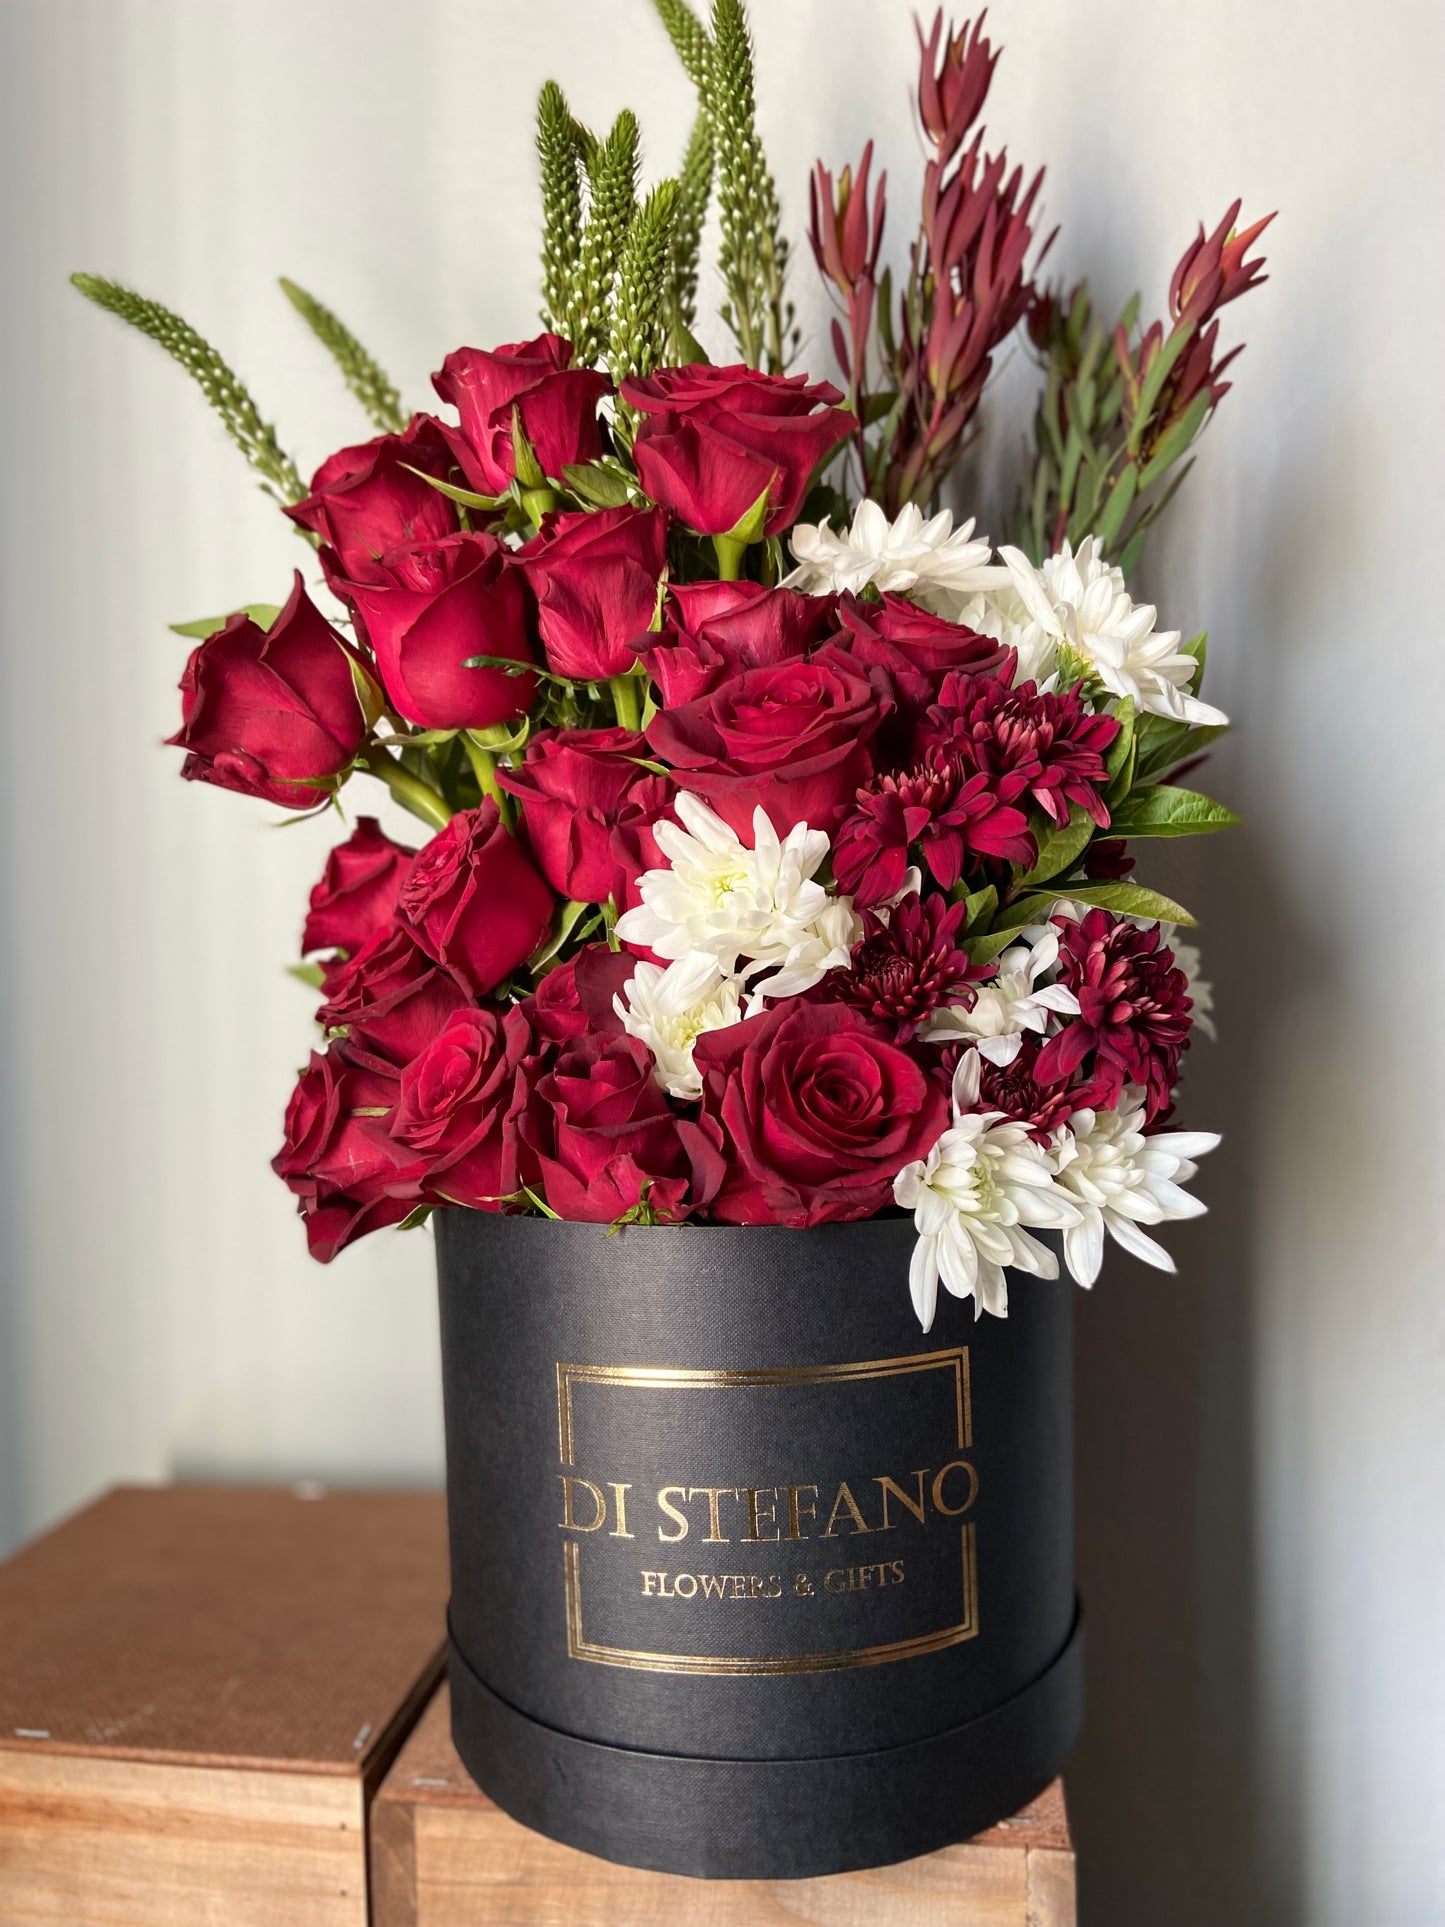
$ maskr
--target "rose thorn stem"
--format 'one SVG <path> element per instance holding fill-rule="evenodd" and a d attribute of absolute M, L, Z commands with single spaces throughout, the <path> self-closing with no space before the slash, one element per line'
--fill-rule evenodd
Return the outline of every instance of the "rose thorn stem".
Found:
<path fill-rule="evenodd" d="M 435 830 L 445 828 L 453 813 L 445 801 L 436 791 L 406 770 L 388 751 L 376 745 L 367 754 L 367 767 L 370 773 L 386 784 L 397 802 L 415 816 L 427 823 Z"/>
<path fill-rule="evenodd" d="M 725 581 L 739 580 L 746 545 L 732 536 L 721 534 L 712 538 L 718 566 L 719 578 Z"/>

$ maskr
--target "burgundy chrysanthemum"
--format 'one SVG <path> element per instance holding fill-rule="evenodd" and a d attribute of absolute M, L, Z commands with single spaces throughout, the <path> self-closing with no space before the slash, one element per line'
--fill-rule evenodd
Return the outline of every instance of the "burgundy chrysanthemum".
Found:
<path fill-rule="evenodd" d="M 908 771 L 881 776 L 857 792 L 857 808 L 840 827 L 834 849 L 834 871 L 840 888 L 853 895 L 860 908 L 887 901 L 904 887 L 911 846 L 918 843 L 923 860 L 940 886 L 950 890 L 962 874 L 966 857 L 997 858 L 1030 866 L 1038 852 L 1022 809 L 1015 807 L 1027 784 L 1023 775 L 997 777 L 968 769 L 960 757 L 932 750 Z"/>
<path fill-rule="evenodd" d="M 1017 1053 L 1007 1066 L 999 1066 L 981 1057 L 979 1098 L 972 1108 L 977 1113 L 996 1111 L 1011 1119 L 1025 1123 L 1038 1143 L 1046 1143 L 1053 1130 L 1083 1101 L 1076 1090 L 1065 1087 L 1044 1088 L 1035 1077 L 1038 1057 L 1044 1046 L 1042 1039 L 1025 1033 Z M 950 1086 L 965 1045 L 951 1044 L 941 1052 L 942 1069 Z"/>
<path fill-rule="evenodd" d="M 1115 718 L 1086 711 L 1077 688 L 1061 694 L 1041 693 L 1032 681 L 1010 688 L 1005 677 L 954 671 L 945 676 L 937 702 L 928 711 L 917 746 L 960 757 L 966 768 L 989 775 L 995 782 L 1018 776 L 1026 793 L 1058 827 L 1067 824 L 1071 805 L 1079 805 L 1103 829 L 1111 821 L 1099 791 L 1108 779 L 1103 758 L 1121 727 Z"/>
<path fill-rule="evenodd" d="M 924 1017 L 941 1004 L 964 1001 L 964 987 L 989 975 L 990 967 L 974 965 L 960 942 L 967 907 L 934 895 L 922 900 L 914 894 L 895 907 L 886 924 L 871 911 L 864 914 L 865 936 L 853 949 L 850 969 L 831 972 L 824 989 L 830 998 L 852 1004 L 881 1023 L 892 1026 L 897 1043 L 910 1041 Z"/>
<path fill-rule="evenodd" d="M 1152 1119 L 1168 1109 L 1181 1055 L 1189 1043 L 1192 1005 L 1185 976 L 1156 927 L 1144 929 L 1096 908 L 1079 921 L 1055 918 L 1060 934 L 1060 981 L 1076 993 L 1081 1014 L 1070 1021 L 1041 1049 L 1033 1075 L 1044 1085 L 1083 1078 L 1082 1086 L 1070 1093 L 1073 1104 L 1113 1108 L 1126 1082 L 1145 1089 L 1147 1116 Z"/>

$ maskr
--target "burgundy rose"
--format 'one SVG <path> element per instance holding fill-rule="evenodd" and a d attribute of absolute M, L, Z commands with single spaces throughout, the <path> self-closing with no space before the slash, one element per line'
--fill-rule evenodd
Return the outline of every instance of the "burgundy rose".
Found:
<path fill-rule="evenodd" d="M 950 1002 L 971 1002 L 973 994 L 965 986 L 989 977 L 993 966 L 973 964 L 961 943 L 966 906 L 933 894 L 922 899 L 914 893 L 893 908 L 886 923 L 871 911 L 864 911 L 865 937 L 854 947 L 849 968 L 830 972 L 822 987 L 828 997 L 853 1005 L 886 1029 L 900 1044 L 909 1041 L 931 1011 Z"/>
<path fill-rule="evenodd" d="M 384 1074 L 398 1074 L 430 1045 L 460 1009 L 472 1007 L 471 995 L 452 973 L 423 959 L 424 968 L 392 958 L 390 968 L 374 968 L 369 978 L 351 985 L 352 1012 L 346 1027 L 347 1058 Z M 385 966 L 381 953 L 373 953 L 373 966 Z M 324 1014 L 332 1014 L 337 1006 L 333 1001 Z"/>
<path fill-rule="evenodd" d="M 650 1051 L 633 1037 L 588 1034 L 561 1048 L 553 1069 L 538 1081 L 520 1127 L 523 1141 L 536 1158 L 548 1207 L 567 1220 L 610 1223 L 642 1204 L 666 1222 L 678 1222 L 709 1202 L 723 1179 L 724 1165 L 716 1125 L 684 1119 L 674 1112 L 656 1081 Z"/>
<path fill-rule="evenodd" d="M 637 965 L 632 953 L 614 953 L 604 944 L 592 944 L 546 973 L 533 996 L 524 1005 L 535 1033 L 549 1043 L 564 1043 L 590 1033 L 621 1034 L 622 1027 L 613 1003 Z"/>
<path fill-rule="evenodd" d="M 699 364 L 624 381 L 621 395 L 641 416 L 632 454 L 647 495 L 702 535 L 729 533 L 766 492 L 769 501 L 763 533 L 775 535 L 795 522 L 815 469 L 858 425 L 841 403 L 843 395 L 829 383 L 809 384 L 805 376 L 770 376 L 740 364 L 722 368 Z"/>
<path fill-rule="evenodd" d="M 487 994 L 536 949 L 551 926 L 554 896 L 520 845 L 502 825 L 495 800 L 487 796 L 477 809 L 459 812 L 417 855 L 399 895 L 398 918 L 429 955 L 458 974 L 478 996 Z"/>
<path fill-rule="evenodd" d="M 838 616 L 848 638 L 846 646 L 860 663 L 878 666 L 889 676 L 903 720 L 911 722 L 920 718 L 950 670 L 969 670 L 978 674 L 999 669 L 1015 660 L 1010 651 L 987 636 L 928 612 L 891 593 L 872 604 L 847 595 L 839 601 Z"/>
<path fill-rule="evenodd" d="M 439 396 L 460 411 L 460 429 L 440 426 L 472 490 L 495 497 L 507 491 L 514 479 L 513 408 L 544 472 L 557 480 L 566 466 L 595 460 L 602 451 L 596 404 L 612 385 L 604 374 L 572 366 L 573 345 L 555 334 L 545 333 L 530 341 L 503 345 L 492 351 L 463 348 L 450 354 L 432 381 Z"/>
<path fill-rule="evenodd" d="M 660 511 L 621 506 L 597 511 L 547 515 L 539 532 L 517 555 L 537 599 L 538 623 L 548 662 L 555 673 L 581 681 L 608 679 L 634 668 L 636 657 L 632 642 L 649 630 L 655 614 L 659 584 L 666 571 L 666 516 Z"/>
<path fill-rule="evenodd" d="M 1080 807 L 1103 829 L 1111 819 L 1099 791 L 1108 781 L 1103 757 L 1120 731 L 1115 717 L 1087 712 L 1077 687 L 1059 695 L 1039 692 L 1032 681 L 1011 688 L 1001 677 L 955 673 L 944 678 L 937 702 L 930 708 L 918 739 L 919 749 L 936 748 L 961 758 L 967 767 L 998 779 L 1016 774 L 1025 778 L 1025 794 L 1060 828 L 1068 823 L 1071 805 Z"/>
<path fill-rule="evenodd" d="M 169 742 L 188 751 L 181 775 L 300 810 L 320 802 L 354 760 L 367 731 L 355 673 L 367 674 L 361 657 L 325 620 L 307 596 L 298 570 L 290 599 L 267 631 L 239 612 L 193 650 L 181 681 L 183 724 Z"/>
<path fill-rule="evenodd" d="M 373 649 L 390 704 L 406 721 L 426 729 L 479 728 L 515 721 L 528 712 L 536 691 L 536 677 L 495 668 L 465 668 L 470 657 L 487 654 L 529 664 L 533 659 L 525 585 L 508 551 L 498 540 L 481 532 L 401 545 L 387 552 L 371 579 L 338 585 L 352 604 Z"/>
<path fill-rule="evenodd" d="M 659 712 L 648 725 L 647 738 L 659 758 L 672 767 L 678 786 L 699 793 L 743 839 L 751 839 L 753 811 L 760 806 L 782 836 L 800 821 L 829 832 L 855 792 L 872 774 L 869 746 L 882 720 L 887 699 L 844 653 L 829 645 L 812 657 L 741 672 L 694 702 Z"/>
<path fill-rule="evenodd" d="M 427 474 L 445 480 L 452 466 L 452 457 L 435 418 L 417 414 L 402 435 L 387 435 L 336 452 L 315 472 L 310 494 L 284 511 L 302 527 L 321 537 L 321 562 L 330 582 L 378 580 L 379 557 L 401 544 L 439 539 L 456 532 L 456 513 L 450 501 L 422 477 Z"/>
<path fill-rule="evenodd" d="M 391 1137 L 388 1126 L 398 1097 L 397 1077 L 352 1063 L 343 1044 L 333 1042 L 324 1053 L 314 1052 L 288 1103 L 283 1146 L 272 1166 L 297 1198 L 312 1257 L 327 1263 L 347 1244 L 379 1227 L 400 1222 L 422 1201 L 422 1160 Z"/>
<path fill-rule="evenodd" d="M 531 1044 L 528 1022 L 516 1006 L 503 1010 L 468 1006 L 458 1010 L 443 1030 L 401 1073 L 399 1099 L 391 1125 L 393 1137 L 425 1161 L 427 1196 L 483 1210 L 499 1210 L 519 1189 L 517 1118 L 526 1098 L 526 1082 L 519 1072 Z"/>
<path fill-rule="evenodd" d="M 528 843 L 543 875 L 560 895 L 577 901 L 604 903 L 611 897 L 620 908 L 631 907 L 637 878 L 644 869 L 660 867 L 664 861 L 652 835 L 652 824 L 668 812 L 673 792 L 671 782 L 640 765 L 649 747 L 642 736 L 620 729 L 545 731 L 530 744 L 522 768 L 498 773 L 502 787 L 521 800 Z"/>
<path fill-rule="evenodd" d="M 376 934 L 390 930 L 401 879 L 416 851 L 393 841 L 381 829 L 376 818 L 360 816 L 351 837 L 330 852 L 321 881 L 312 889 L 302 943 L 302 954 L 334 948 L 355 954 Z"/>
<path fill-rule="evenodd" d="M 1019 802 L 1025 787 L 1022 776 L 1011 776 L 996 782 L 987 775 L 970 773 L 959 759 L 934 750 L 911 770 L 882 776 L 858 791 L 855 809 L 840 826 L 834 848 L 834 872 L 840 888 L 852 895 L 860 908 L 887 902 L 904 888 L 914 845 L 936 881 L 951 890 L 971 860 L 989 859 L 1031 866 L 1038 850 Z"/>
<path fill-rule="evenodd" d="M 719 1122 L 729 1161 L 728 1177 L 710 1212 L 724 1222 L 785 1225 L 800 1228 L 870 1216 L 891 1202 L 892 1180 L 904 1165 L 924 1156 L 949 1124 L 948 1102 L 939 1083 L 867 1017 L 845 1005 L 792 999 L 731 1028 L 704 1034 L 696 1043 L 695 1060 L 704 1077 L 703 1114 Z"/>
<path fill-rule="evenodd" d="M 1125 1083 L 1144 1088 L 1146 1115 L 1151 1119 L 1168 1110 L 1181 1057 L 1190 1040 L 1192 1002 L 1187 979 L 1155 926 L 1144 929 L 1095 907 L 1079 922 L 1062 916 L 1053 919 L 1060 932 L 1059 982 L 1075 993 L 1081 1009 L 1040 1051 L 1033 1076 L 1045 1086 L 1073 1079 L 1072 1104 L 1115 1109 Z"/>
<path fill-rule="evenodd" d="M 694 700 L 743 669 L 770 666 L 808 654 L 835 628 L 835 598 L 808 595 L 783 587 L 768 589 L 752 581 L 705 581 L 672 585 L 659 634 L 637 639 L 642 660 L 660 689 L 663 707 L 673 708 Z"/>
<path fill-rule="evenodd" d="M 325 999 L 316 1016 L 323 1029 L 334 1030 L 357 1024 L 372 1008 L 389 1004 L 398 994 L 439 973 L 439 966 L 420 948 L 407 930 L 394 922 L 365 941 L 352 957 L 325 971 Z"/>

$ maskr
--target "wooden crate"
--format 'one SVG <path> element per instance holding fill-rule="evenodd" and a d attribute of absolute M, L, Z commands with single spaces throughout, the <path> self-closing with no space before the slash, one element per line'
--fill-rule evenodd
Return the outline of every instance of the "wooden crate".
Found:
<path fill-rule="evenodd" d="M 472 1785 L 451 1744 L 447 1690 L 442 1686 L 397 1757 L 373 1801 L 371 1820 L 373 1927 L 612 1927 L 766 1927 L 815 1923 L 839 1927 L 1074 1927 L 1074 1858 L 1059 1781 L 1020 1815 L 969 1842 L 897 1866 L 812 1880 L 780 1882 L 697 1881 L 620 1867 L 545 1839 L 509 1819 Z"/>
<path fill-rule="evenodd" d="M 441 1495 L 179 1487 L 117 1490 L 0 1566 L 0 1924 L 11 1927 L 367 1927 L 366 1811 L 368 1800 L 439 1675 L 447 1584 L 444 1509 Z"/>

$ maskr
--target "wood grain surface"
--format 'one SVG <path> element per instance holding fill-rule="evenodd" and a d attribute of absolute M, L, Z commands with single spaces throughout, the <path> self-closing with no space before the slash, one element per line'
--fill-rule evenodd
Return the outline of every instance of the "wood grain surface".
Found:
<path fill-rule="evenodd" d="M 1060 1782 L 1018 1816 L 970 1842 L 892 1867 L 805 1881 L 753 1882 L 698 1881 L 620 1867 L 543 1838 L 509 1819 L 471 1783 L 450 1741 L 448 1692 L 441 1687 L 383 1781 L 370 1813 L 373 1927 L 586 1927 L 782 1927 L 782 1923 L 826 1923 L 831 1927 L 1041 1927 L 1074 1927 L 1074 1859 Z"/>
<path fill-rule="evenodd" d="M 115 1491 L 0 1567 L 0 1927 L 355 1927 L 368 1923 L 366 1811 L 369 1798 L 439 1676 L 447 1583 L 444 1508 L 440 1495 L 179 1487 Z"/>

